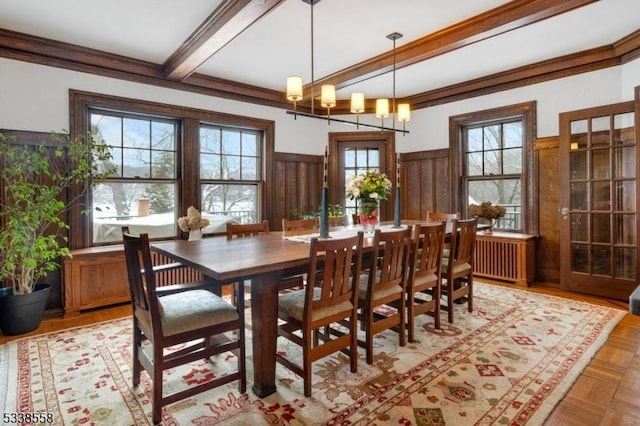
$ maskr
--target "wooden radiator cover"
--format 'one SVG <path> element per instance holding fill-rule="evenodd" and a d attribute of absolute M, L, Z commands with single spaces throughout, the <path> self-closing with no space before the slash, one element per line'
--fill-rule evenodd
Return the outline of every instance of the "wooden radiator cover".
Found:
<path fill-rule="evenodd" d="M 124 251 L 123 245 L 116 245 L 73 250 L 71 253 L 73 257 L 64 260 L 62 271 L 64 316 L 66 317 L 79 314 L 83 310 L 106 306 L 130 301 L 130 296 Z M 201 274 L 189 267 L 160 272 L 156 276 L 158 286 L 198 281 L 202 279 Z M 163 264 L 175 262 L 160 254 L 152 252 L 154 264 Z"/>
<path fill-rule="evenodd" d="M 535 279 L 535 235 L 501 232 L 494 232 L 490 234 L 481 231 L 477 233 L 474 257 L 474 275 L 512 282 L 521 286 L 526 286 Z"/>

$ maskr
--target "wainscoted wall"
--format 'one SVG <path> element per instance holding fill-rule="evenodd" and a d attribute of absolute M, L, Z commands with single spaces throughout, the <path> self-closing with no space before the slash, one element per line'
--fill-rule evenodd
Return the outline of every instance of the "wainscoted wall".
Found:
<path fill-rule="evenodd" d="M 402 213 L 403 218 L 416 220 L 426 218 L 426 212 L 431 211 L 451 212 L 449 149 L 441 149 L 437 150 L 401 154 L 401 161 Z"/>
<path fill-rule="evenodd" d="M 298 214 L 304 214 L 317 210 L 320 205 L 323 170 L 323 156 L 281 153 L 276 152 L 274 156 L 273 182 L 268 184 L 272 184 L 274 197 L 271 204 L 273 208 L 271 212 L 267 212 L 271 230 L 282 230 L 282 218 L 295 219 Z"/>

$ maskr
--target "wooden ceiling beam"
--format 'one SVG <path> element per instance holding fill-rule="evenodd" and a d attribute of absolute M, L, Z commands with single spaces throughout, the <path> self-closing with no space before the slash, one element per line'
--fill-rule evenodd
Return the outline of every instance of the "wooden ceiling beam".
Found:
<path fill-rule="evenodd" d="M 224 0 L 212 13 L 194 32 L 164 63 L 164 74 L 167 79 L 178 81 L 183 80 L 192 74 L 200 66 L 228 43 L 284 1 L 285 0 Z"/>
<path fill-rule="evenodd" d="M 600 0 L 513 0 L 503 5 L 480 14 L 466 20 L 403 45 L 396 48 L 396 69 L 412 65 L 420 62 L 429 59 L 518 28 L 553 17 Z M 314 85 L 332 84 L 339 88 L 343 88 L 392 71 L 393 67 L 393 49 L 384 53 L 314 81 Z M 310 85 L 306 86 L 304 91 L 310 91 Z"/>

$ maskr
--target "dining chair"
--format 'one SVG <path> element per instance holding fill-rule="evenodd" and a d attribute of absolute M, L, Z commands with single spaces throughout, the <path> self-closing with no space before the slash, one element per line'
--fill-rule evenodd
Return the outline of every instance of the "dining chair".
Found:
<path fill-rule="evenodd" d="M 269 234 L 269 224 L 268 220 L 263 220 L 262 222 L 249 224 L 227 223 L 226 234 L 227 240 L 230 240 L 234 238 L 242 238 L 251 236 Z"/>
<path fill-rule="evenodd" d="M 366 363 L 373 364 L 373 337 L 385 329 L 398 328 L 400 346 L 405 346 L 406 342 L 405 329 L 405 300 L 406 282 L 413 228 L 409 226 L 403 229 L 382 232 L 379 228 L 375 230 L 373 239 L 370 263 L 364 267 L 369 271 L 360 275 L 359 284 L 359 298 L 358 303 L 360 323 L 365 333 L 365 340 L 359 340 L 359 345 L 366 349 Z M 395 309 L 384 309 L 384 305 L 397 307 Z"/>
<path fill-rule="evenodd" d="M 455 219 L 460 219 L 460 213 L 452 213 L 438 212 L 434 212 L 428 211 L 426 215 L 426 220 L 427 222 L 432 221 L 441 221 L 450 222 Z"/>
<path fill-rule="evenodd" d="M 460 219 L 460 213 L 455 213 L 435 212 L 427 211 L 426 218 L 426 222 L 437 221 L 443 221 L 449 224 L 454 220 Z M 445 243 L 443 254 L 444 257 L 448 257 L 449 255 L 450 246 L 449 243 Z"/>
<path fill-rule="evenodd" d="M 358 274 L 362 262 L 363 231 L 351 237 L 324 239 L 312 238 L 310 243 L 308 281 L 304 289 L 278 295 L 278 316 L 280 320 L 278 327 L 278 335 L 302 347 L 302 359 L 289 357 L 287 353 L 278 351 L 276 357 L 277 361 L 303 378 L 305 396 L 311 396 L 312 362 L 340 350 L 348 350 L 351 372 L 357 372 L 358 347 L 357 336 L 358 328 L 357 313 L 358 291 Z M 347 324 L 346 328 L 332 332 L 332 327 L 338 323 Z"/>
<path fill-rule="evenodd" d="M 352 224 L 355 225 L 359 225 L 360 223 L 360 219 L 359 214 L 355 213 L 353 214 L 352 215 Z"/>
<path fill-rule="evenodd" d="M 320 231 L 319 230 L 319 221 L 317 217 L 310 219 L 289 219 L 283 218 L 282 222 L 283 236 L 291 236 L 308 234 Z"/>
<path fill-rule="evenodd" d="M 235 238 L 243 238 L 261 235 L 269 234 L 269 220 L 263 220 L 261 223 L 243 224 L 227 223 L 227 233 L 226 231 L 227 240 L 231 240 Z M 279 290 L 284 290 L 292 288 L 301 288 L 305 278 L 301 275 L 296 275 L 289 277 L 285 277 L 280 281 Z M 244 285 L 244 282 L 238 284 Z"/>
<path fill-rule="evenodd" d="M 238 380 L 239 392 L 244 393 L 246 389 L 244 304 L 240 303 L 235 306 L 212 292 L 207 283 L 202 282 L 156 287 L 155 273 L 149 246 L 148 233 L 135 236 L 123 232 L 123 240 L 133 312 L 133 353 L 132 380 L 134 388 L 139 385 L 142 369 L 146 370 L 152 381 L 152 419 L 154 424 L 160 424 L 162 407 L 193 395 Z M 167 395 L 163 394 L 163 379 L 180 381 L 180 377 L 163 374 L 165 370 L 200 360 L 207 360 L 212 356 L 233 351 L 238 364 L 234 371 L 215 376 L 211 380 L 184 388 Z M 243 286 L 236 286 L 237 300 L 243 300 Z M 149 342 L 151 347 L 147 348 L 145 342 Z M 215 370 L 215 362 L 210 367 Z"/>
<path fill-rule="evenodd" d="M 453 220 L 450 241 L 450 252 L 448 257 L 443 257 L 442 264 L 442 275 L 444 280 L 446 280 L 446 288 L 443 284 L 443 291 L 446 295 L 447 299 L 446 309 L 448 313 L 448 323 L 454 323 L 454 303 L 459 300 L 464 303 L 465 296 L 468 304 L 468 311 L 472 313 L 473 307 L 473 258 L 475 245 L 477 226 L 477 218 L 463 220 Z"/>
<path fill-rule="evenodd" d="M 446 222 L 441 222 L 440 224 L 416 226 L 412 242 L 406 293 L 408 339 L 410 343 L 415 341 L 415 318 L 419 315 L 428 313 L 434 317 L 434 324 L 436 329 L 440 329 L 440 303 L 442 279 L 441 274 L 441 265 L 446 233 Z"/>

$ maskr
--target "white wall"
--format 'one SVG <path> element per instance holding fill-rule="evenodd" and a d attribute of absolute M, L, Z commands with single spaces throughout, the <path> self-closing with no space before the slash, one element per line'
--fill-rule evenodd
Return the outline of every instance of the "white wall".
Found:
<path fill-rule="evenodd" d="M 300 117 L 296 120 L 279 109 L 148 85 L 0 58 L 0 128 L 48 132 L 69 128 L 69 113 L 68 90 L 73 89 L 229 113 L 276 121 L 276 151 L 293 153 L 322 154 L 329 132 L 355 131 L 353 126 L 332 123 L 329 127 L 325 121 Z M 448 147 L 448 126 L 450 116 L 536 100 L 538 121 L 537 126 L 537 137 L 554 136 L 558 134 L 558 114 L 562 112 L 631 100 L 634 96 L 634 87 L 640 86 L 640 58 L 623 66 L 601 70 L 420 110 L 412 112 L 412 120 L 406 125 L 411 134 L 396 137 L 397 151 L 402 152 L 421 151 Z M 370 115 L 361 117 L 361 121 L 376 124 L 381 122 Z M 388 119 L 384 126 L 392 126 Z"/>

